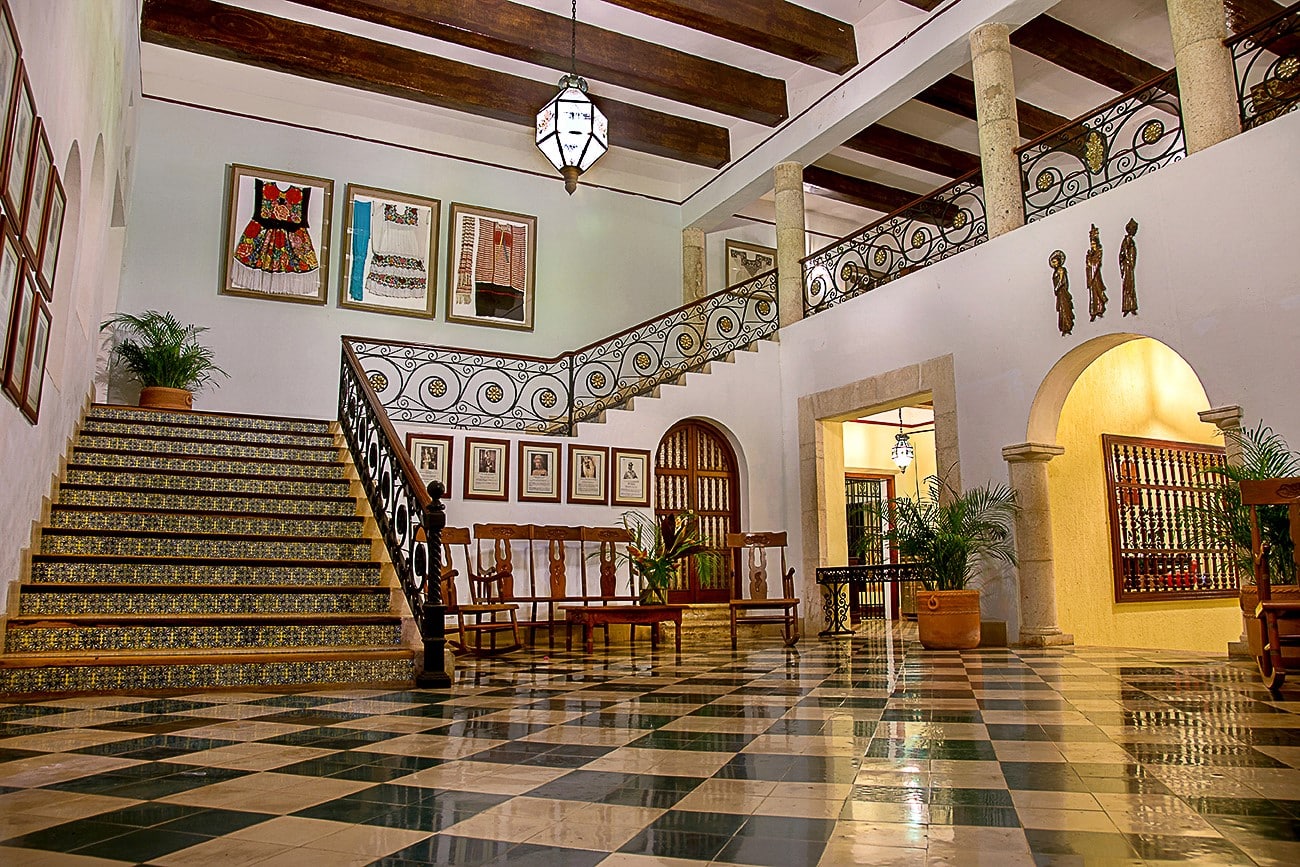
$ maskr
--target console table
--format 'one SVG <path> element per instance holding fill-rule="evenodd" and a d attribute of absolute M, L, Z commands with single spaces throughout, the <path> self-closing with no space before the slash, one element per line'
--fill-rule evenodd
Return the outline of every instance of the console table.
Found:
<path fill-rule="evenodd" d="M 580 624 L 583 629 L 584 652 L 590 654 L 594 652 L 594 626 L 609 624 L 650 625 L 652 647 L 657 647 L 659 636 L 659 624 L 668 621 L 675 623 L 675 650 L 679 655 L 681 651 L 681 635 L 682 613 L 685 607 L 681 605 L 630 605 L 608 606 L 563 605 L 558 608 L 565 613 L 567 625 Z M 572 650 L 572 632 L 566 629 L 566 650 Z"/>

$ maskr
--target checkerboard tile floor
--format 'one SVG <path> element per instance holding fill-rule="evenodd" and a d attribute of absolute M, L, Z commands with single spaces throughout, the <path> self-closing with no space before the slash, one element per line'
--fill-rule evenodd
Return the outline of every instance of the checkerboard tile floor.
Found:
<path fill-rule="evenodd" d="M 520 653 L 465 665 L 450 692 L 351 690 L 292 694 L 202 693 L 182 697 L 115 696 L 0 704 L 0 864 L 293 865 L 684 865 L 707 862 L 750 865 L 1159 863 L 1299 864 L 1300 851 L 1300 692 L 1275 701 L 1258 684 L 1253 669 L 1204 655 L 1087 648 L 929 653 L 884 626 L 847 644 L 804 642 L 795 653 L 773 644 L 668 652 Z"/>

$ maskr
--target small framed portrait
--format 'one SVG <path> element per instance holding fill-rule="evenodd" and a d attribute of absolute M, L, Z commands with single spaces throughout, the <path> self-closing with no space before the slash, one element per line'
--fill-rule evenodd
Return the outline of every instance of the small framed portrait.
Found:
<path fill-rule="evenodd" d="M 48 204 L 39 256 L 39 279 L 47 297 L 52 299 L 66 207 L 66 192 L 56 171 L 51 178 Z"/>
<path fill-rule="evenodd" d="M 37 294 L 33 286 L 33 300 L 34 304 L 31 328 L 31 347 L 29 352 L 21 409 L 23 413 L 33 424 L 37 424 L 44 379 L 44 374 L 51 327 L 51 313 L 47 302 Z"/>
<path fill-rule="evenodd" d="M 339 307 L 433 319 L 435 313 L 434 281 L 437 269 L 440 200 L 349 184 L 345 187 L 343 263 L 339 292 Z"/>
<path fill-rule="evenodd" d="M 508 478 L 509 474 L 509 441 L 502 440 L 470 437 L 465 440 L 465 462 L 464 499 L 509 500 Z"/>
<path fill-rule="evenodd" d="M 561 502 L 561 445 L 542 442 L 520 442 L 517 490 L 517 500 L 521 502 Z"/>
<path fill-rule="evenodd" d="M 13 25 L 8 12 L 7 4 L 0 3 L 0 108 L 4 118 L 8 118 L 16 82 L 20 48 Z"/>
<path fill-rule="evenodd" d="M 446 496 L 450 496 L 452 445 L 453 439 L 449 436 L 427 434 L 407 433 L 406 446 L 421 479 L 426 487 L 435 480 L 442 483 Z"/>
<path fill-rule="evenodd" d="M 615 448 L 611 450 L 613 474 L 611 482 L 611 492 L 612 504 L 616 506 L 639 507 L 650 507 L 650 453 L 645 450 Z"/>
<path fill-rule="evenodd" d="M 224 270 L 219 294 L 322 305 L 326 303 L 333 180 L 232 164 L 229 171 L 227 229 L 224 253 Z"/>
<path fill-rule="evenodd" d="M 735 241 L 728 239 L 725 244 L 726 287 L 731 287 L 749 280 L 776 267 L 776 249 Z"/>
<path fill-rule="evenodd" d="M 23 264 L 17 284 L 17 295 L 11 320 L 7 369 L 4 376 L 3 388 L 12 398 L 17 405 L 21 406 L 31 342 L 31 330 L 37 290 L 29 269 Z"/>
<path fill-rule="evenodd" d="M 536 228 L 536 217 L 453 203 L 451 207 L 448 280 L 447 321 L 528 330 L 533 329 Z"/>
<path fill-rule="evenodd" d="M 35 105 L 25 73 L 20 66 L 16 79 L 14 94 L 6 128 L 4 166 L 5 182 L 3 190 L 4 208 L 17 220 L 22 213 L 27 183 L 27 175 L 36 118 Z"/>
<path fill-rule="evenodd" d="M 24 213 L 22 238 L 32 262 L 37 262 L 42 236 L 42 232 L 48 200 L 49 184 L 53 169 L 52 154 L 44 126 L 44 122 L 38 119 L 33 145 L 26 197 L 26 209 Z"/>
<path fill-rule="evenodd" d="M 10 338 L 14 331 L 14 323 L 20 288 L 21 268 L 21 255 L 19 243 L 10 230 L 8 221 L 0 218 L 0 385 L 2 385 L 8 370 L 8 361 Z"/>
<path fill-rule="evenodd" d="M 572 504 L 596 504 L 603 505 L 609 503 L 608 486 L 608 447 L 601 447 L 570 445 L 568 449 L 569 463 L 569 480 L 567 501 Z"/>

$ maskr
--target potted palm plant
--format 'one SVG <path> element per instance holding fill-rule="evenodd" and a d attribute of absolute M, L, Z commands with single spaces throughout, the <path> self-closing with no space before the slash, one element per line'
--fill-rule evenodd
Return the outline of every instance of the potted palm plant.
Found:
<path fill-rule="evenodd" d="M 667 595 L 673 576 L 688 563 L 693 563 L 702 582 L 707 583 L 723 565 L 724 559 L 721 553 L 708 545 L 701 534 L 698 517 L 691 511 L 661 516 L 657 519 L 639 511 L 627 511 L 622 516 L 622 524 L 633 538 L 627 549 L 619 554 L 630 563 L 633 574 L 632 591 L 644 605 L 662 605 L 667 603 Z"/>
<path fill-rule="evenodd" d="M 1016 565 L 1012 528 L 1017 506 L 1014 492 L 1007 485 L 985 485 L 958 493 L 936 474 L 926 479 L 926 497 L 893 499 L 893 518 L 888 537 L 905 560 L 925 565 L 925 589 L 917 592 L 918 631 L 921 644 L 928 649 L 972 649 L 980 642 L 980 590 L 969 587 L 978 557 L 985 557 Z"/>
<path fill-rule="evenodd" d="M 140 382 L 142 388 L 139 401 L 141 407 L 177 410 L 192 409 L 193 393 L 212 382 L 215 375 L 227 376 L 224 370 L 215 364 L 212 350 L 198 342 L 198 335 L 209 329 L 201 326 L 181 324 L 172 314 L 150 310 L 138 315 L 118 313 L 102 323 L 101 330 L 114 329 L 117 339 L 112 351 L 112 360 Z"/>

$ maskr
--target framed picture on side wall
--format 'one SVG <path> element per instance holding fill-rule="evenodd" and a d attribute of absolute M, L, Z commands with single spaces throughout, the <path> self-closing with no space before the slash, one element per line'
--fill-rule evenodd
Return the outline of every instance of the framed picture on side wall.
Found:
<path fill-rule="evenodd" d="M 39 256 L 39 277 L 47 297 L 52 299 L 66 207 L 66 192 L 56 171 L 51 179 L 48 205 Z"/>
<path fill-rule="evenodd" d="M 466 455 L 465 466 L 464 499 L 509 500 L 509 441 L 472 437 L 466 439 L 465 449 Z"/>
<path fill-rule="evenodd" d="M 533 330 L 534 292 L 537 217 L 453 203 L 451 207 L 448 279 L 447 321 L 528 330 Z"/>
<path fill-rule="evenodd" d="M 14 324 L 18 304 L 19 280 L 21 276 L 21 254 L 18 241 L 9 230 L 8 220 L 0 224 L 0 385 L 3 384 L 8 368 L 8 361 L 10 337 L 15 331 Z"/>
<path fill-rule="evenodd" d="M 38 119 L 34 138 L 23 222 L 22 237 L 32 263 L 37 261 L 41 242 L 51 177 L 53 172 L 53 158 L 43 121 Z"/>
<path fill-rule="evenodd" d="M 15 220 L 15 232 L 19 231 L 17 221 L 21 216 L 27 184 L 27 174 L 36 117 L 35 105 L 26 76 L 20 67 L 15 86 L 16 90 L 6 128 L 4 167 L 5 182 L 3 189 L 4 208 Z"/>
<path fill-rule="evenodd" d="M 32 336 L 21 408 L 25 416 L 34 424 L 38 422 L 39 409 L 43 387 L 45 366 L 51 327 L 51 313 L 47 302 L 33 291 L 34 306 L 31 330 Z"/>
<path fill-rule="evenodd" d="M 7 9 L 7 4 L 0 3 L 0 116 L 7 119 L 15 89 L 20 49 L 15 30 Z M 0 138 L 4 132 L 0 130 Z"/>
<path fill-rule="evenodd" d="M 520 442 L 517 490 L 517 500 L 521 502 L 561 502 L 561 445 L 552 443 L 540 442 Z"/>
<path fill-rule="evenodd" d="M 776 249 L 735 241 L 728 239 L 725 243 L 725 257 L 726 277 L 725 284 L 728 288 L 747 281 L 776 267 Z"/>
<path fill-rule="evenodd" d="M 11 320 L 10 347 L 3 385 L 4 390 L 17 405 L 21 406 L 31 339 L 32 314 L 36 301 L 37 290 L 28 270 L 24 263 L 18 281 L 14 315 Z"/>
<path fill-rule="evenodd" d="M 436 480 L 442 482 L 447 498 L 451 493 L 451 480 L 452 438 L 448 436 L 427 434 L 407 433 L 406 446 L 421 479 L 426 486 Z"/>
<path fill-rule="evenodd" d="M 343 255 L 339 293 L 339 307 L 433 319 L 435 313 L 434 281 L 437 269 L 440 200 L 349 184 L 345 188 Z"/>
<path fill-rule="evenodd" d="M 608 447 L 601 447 L 570 445 L 568 450 L 569 460 L 569 480 L 567 501 L 572 504 L 596 504 L 603 505 L 609 503 L 608 484 Z"/>
<path fill-rule="evenodd" d="M 637 507 L 648 507 L 650 503 L 650 453 L 645 450 L 613 448 L 611 461 L 612 467 L 611 492 L 612 504 L 616 506 Z"/>
<path fill-rule="evenodd" d="M 321 305 L 326 304 L 333 180 L 241 165 L 231 165 L 229 173 L 227 227 L 224 254 L 224 272 L 219 294 Z"/>

